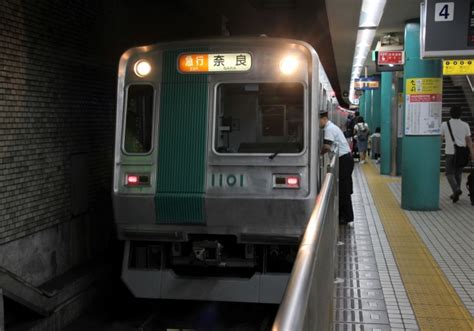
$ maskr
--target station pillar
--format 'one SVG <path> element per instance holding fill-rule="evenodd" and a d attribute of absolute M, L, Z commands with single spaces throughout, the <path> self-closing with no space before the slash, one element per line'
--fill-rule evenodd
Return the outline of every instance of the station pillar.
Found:
<path fill-rule="evenodd" d="M 417 113 L 421 107 L 426 107 L 421 102 L 412 107 L 405 102 L 405 113 L 404 124 L 405 134 L 402 140 L 402 200 L 401 205 L 403 209 L 412 210 L 439 210 L 440 174 L 440 150 L 441 146 L 439 132 L 436 136 L 421 129 L 428 127 L 425 119 Z M 437 86 L 442 77 L 441 60 L 420 60 L 420 23 L 407 23 L 405 27 L 405 62 L 404 81 L 405 101 L 407 93 L 418 92 L 421 87 L 422 94 L 433 88 L 433 84 Z M 410 134 L 407 130 L 413 130 L 418 129 Z M 410 83 L 410 92 L 406 87 Z"/>
<path fill-rule="evenodd" d="M 392 104 L 392 95 L 393 91 L 392 86 L 393 72 L 382 72 L 381 79 L 381 97 L 380 108 L 381 112 L 380 116 L 381 126 L 381 163 L 380 170 L 381 174 L 386 175 L 390 175 L 392 162 L 391 156 L 392 136 L 392 122 L 391 120 L 392 116 L 391 112 Z"/>
<path fill-rule="evenodd" d="M 371 127 L 372 123 L 372 90 L 368 90 L 366 91 L 365 92 L 365 113 L 364 120 L 369 126 L 369 128 L 372 132 L 373 128 Z"/>
<path fill-rule="evenodd" d="M 381 88 L 372 91 L 373 98 L 372 96 L 373 101 L 372 106 L 372 122 L 373 128 L 371 128 L 371 132 L 373 133 L 377 127 L 381 127 Z"/>
<path fill-rule="evenodd" d="M 404 105 L 405 101 L 404 96 L 404 81 L 403 77 L 398 77 L 398 100 L 397 104 L 398 106 L 397 122 L 395 126 L 400 133 L 397 132 L 395 135 L 397 140 L 396 151 L 396 160 L 392 160 L 393 163 L 395 163 L 395 169 L 391 169 L 397 176 L 401 176 L 402 166 L 402 148 L 403 126 L 403 121 L 398 121 L 398 115 L 403 119 L 404 117 Z M 394 125 L 392 122 L 392 129 Z"/>
<path fill-rule="evenodd" d="M 360 96 L 359 101 L 359 115 L 365 117 L 365 92 Z"/>

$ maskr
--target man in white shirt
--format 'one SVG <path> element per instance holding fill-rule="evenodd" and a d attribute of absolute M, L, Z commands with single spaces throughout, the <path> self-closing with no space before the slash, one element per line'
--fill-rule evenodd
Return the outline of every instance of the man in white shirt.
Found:
<path fill-rule="evenodd" d="M 450 110 L 451 119 L 448 122 L 443 122 L 441 126 L 441 134 L 444 138 L 445 142 L 446 168 L 446 176 L 453 193 L 450 197 L 454 203 L 458 201 L 459 197 L 462 193 L 461 188 L 461 183 L 463 167 L 456 167 L 454 155 L 455 153 L 455 149 L 454 144 L 461 147 L 468 147 L 471 152 L 471 157 L 473 157 L 471 134 L 470 128 L 468 124 L 460 119 L 462 111 L 461 106 L 452 106 Z M 454 143 L 447 123 L 449 122 L 451 129 L 454 139 Z"/>
<path fill-rule="evenodd" d="M 339 165 L 339 222 L 343 225 L 354 221 L 354 217 L 351 199 L 351 194 L 353 193 L 352 172 L 354 167 L 354 163 L 348 142 L 341 129 L 329 120 L 327 112 L 320 112 L 320 127 L 324 130 L 323 143 L 321 150 L 321 154 L 324 154 L 330 151 L 334 151 L 336 143 L 338 147 Z"/>

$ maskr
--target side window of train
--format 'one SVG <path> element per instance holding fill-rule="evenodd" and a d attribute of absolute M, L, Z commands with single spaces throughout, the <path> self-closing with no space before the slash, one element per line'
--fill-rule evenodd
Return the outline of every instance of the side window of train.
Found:
<path fill-rule="evenodd" d="M 219 85 L 217 95 L 215 150 L 219 153 L 299 153 L 304 149 L 304 86 L 299 83 L 230 83 Z"/>
<path fill-rule="evenodd" d="M 127 92 L 126 116 L 125 127 L 124 150 L 128 153 L 147 153 L 151 151 L 152 137 L 154 89 L 151 85 L 130 85 Z"/>

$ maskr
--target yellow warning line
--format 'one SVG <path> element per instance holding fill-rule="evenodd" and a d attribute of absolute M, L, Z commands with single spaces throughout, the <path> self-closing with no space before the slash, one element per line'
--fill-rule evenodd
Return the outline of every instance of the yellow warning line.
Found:
<path fill-rule="evenodd" d="M 387 184 L 394 181 L 389 178 L 381 176 L 372 164 L 362 166 L 364 172 L 378 212 L 394 255 L 402 279 L 409 299 L 413 308 L 419 327 L 423 330 L 474 330 L 474 320 L 441 270 L 401 207 Z"/>

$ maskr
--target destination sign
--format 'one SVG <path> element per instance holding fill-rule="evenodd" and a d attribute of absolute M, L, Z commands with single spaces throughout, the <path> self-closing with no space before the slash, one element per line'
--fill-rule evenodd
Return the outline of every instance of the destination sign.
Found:
<path fill-rule="evenodd" d="M 179 71 L 186 73 L 195 73 L 218 72 L 242 72 L 249 71 L 251 67 L 252 61 L 251 55 L 248 53 L 217 53 L 209 54 L 202 53 L 198 54 L 180 54 L 178 61 L 178 65 Z"/>

